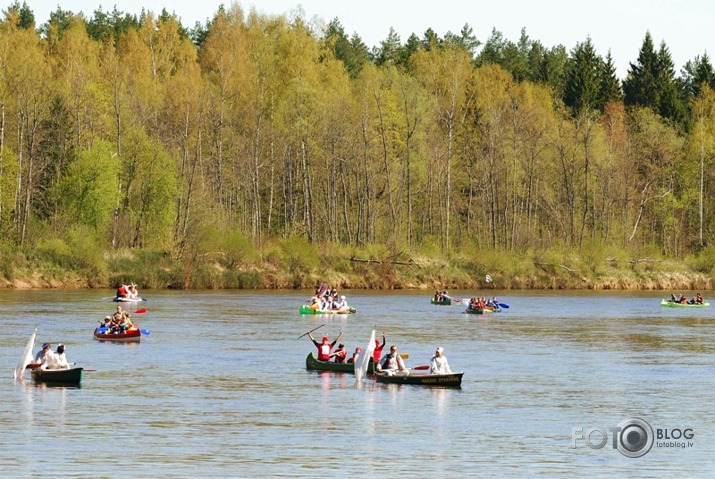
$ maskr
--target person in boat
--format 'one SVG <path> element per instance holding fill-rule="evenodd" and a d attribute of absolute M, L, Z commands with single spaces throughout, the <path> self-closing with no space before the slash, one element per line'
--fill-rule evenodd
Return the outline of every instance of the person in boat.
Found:
<path fill-rule="evenodd" d="M 698 304 L 703 304 L 704 302 L 704 300 L 701 294 L 698 292 L 696 295 L 695 299 L 695 303 Z"/>
<path fill-rule="evenodd" d="M 98 332 L 101 334 L 105 334 L 110 332 L 112 325 L 112 316 L 105 316 L 104 321 L 100 322 L 100 326 Z"/>
<path fill-rule="evenodd" d="M 130 314 L 128 312 L 124 312 L 127 313 L 123 316 L 118 325 L 117 332 L 120 333 L 124 333 L 128 330 L 134 327 L 134 326 L 130 318 Z"/>
<path fill-rule="evenodd" d="M 350 357 L 347 361 L 348 364 L 354 364 L 357 357 L 362 350 L 362 348 L 358 346 L 355 350 L 351 358 Z"/>
<path fill-rule="evenodd" d="M 386 343 L 386 336 L 384 330 L 382 333 L 382 344 L 380 345 L 379 339 L 375 339 L 375 348 L 373 354 L 373 358 L 375 362 L 379 362 L 381 360 L 382 356 L 382 352 L 384 347 Z"/>
<path fill-rule="evenodd" d="M 67 361 L 65 353 L 65 348 L 64 344 L 59 344 L 57 348 L 56 353 L 48 353 L 46 362 L 39 368 L 43 370 L 50 369 L 68 369 L 71 367 Z"/>
<path fill-rule="evenodd" d="M 446 357 L 444 356 L 442 347 L 438 347 L 436 350 L 435 355 L 431 358 L 430 363 L 430 374 L 451 374 L 452 372 L 450 368 Z"/>
<path fill-rule="evenodd" d="M 343 296 L 340 296 L 340 300 L 334 304 L 334 308 L 341 311 L 347 311 L 349 308 L 345 295 L 341 295 Z"/>
<path fill-rule="evenodd" d="M 407 369 L 403 360 L 397 353 L 397 348 L 394 344 L 390 348 L 390 352 L 385 355 L 382 359 L 379 364 L 381 371 L 395 371 L 406 372 Z"/>
<path fill-rule="evenodd" d="M 336 349 L 331 355 L 336 363 L 344 363 L 346 362 L 347 354 L 344 343 L 339 343 L 337 348 Z"/>
<path fill-rule="evenodd" d="M 137 284 L 131 283 L 128 287 L 127 294 L 128 292 L 127 296 L 132 299 L 134 299 L 138 298 L 138 291 L 136 285 Z"/>
<path fill-rule="evenodd" d="M 51 354 L 51 343 L 42 343 L 42 349 L 37 352 L 32 363 L 41 365 L 45 363 L 47 359 L 48 354 Z"/>
<path fill-rule="evenodd" d="M 683 304 L 687 304 L 688 302 L 687 297 L 685 295 L 681 295 L 680 299 L 680 303 Z"/>
<path fill-rule="evenodd" d="M 329 337 L 325 336 L 322 338 L 322 342 L 317 342 L 310 332 L 308 336 L 318 349 L 318 355 L 317 359 L 321 361 L 329 361 L 331 356 L 332 349 L 339 340 L 343 336 L 343 332 L 341 331 L 338 337 L 331 343 Z"/>
<path fill-rule="evenodd" d="M 119 298 L 123 298 L 127 297 L 128 293 L 127 286 L 121 283 L 117 289 L 117 292 L 116 297 Z"/>

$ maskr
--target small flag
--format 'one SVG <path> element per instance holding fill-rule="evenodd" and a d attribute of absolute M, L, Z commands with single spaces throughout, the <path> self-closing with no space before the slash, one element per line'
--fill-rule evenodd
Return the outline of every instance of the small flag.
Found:
<path fill-rule="evenodd" d="M 492 278 L 491 276 L 487 274 L 486 277 L 486 282 L 488 283 L 492 282 Z"/>

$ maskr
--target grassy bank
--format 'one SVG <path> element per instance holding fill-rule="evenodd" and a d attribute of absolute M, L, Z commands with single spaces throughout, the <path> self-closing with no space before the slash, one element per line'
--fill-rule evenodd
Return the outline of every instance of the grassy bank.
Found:
<path fill-rule="evenodd" d="M 596 249 L 576 251 L 559 250 L 512 252 L 465 249 L 445 255 L 426 249 L 419 251 L 393 251 L 385 247 L 375 246 L 361 249 L 329 244 L 314 245 L 298 237 L 281 241 L 270 241 L 259 247 L 244 242 L 231 250 L 197 251 L 188 257 L 176 258 L 167 252 L 138 250 L 99 251 L 86 244 L 68 246 L 63 243 L 45 244 L 33 249 L 6 247 L 0 251 L 0 286 L 7 288 L 114 288 L 117 284 L 133 281 L 142 289 L 309 289 L 323 281 L 342 289 L 481 289 L 487 286 L 485 277 L 488 273 L 495 281 L 489 286 L 500 289 L 695 290 L 712 290 L 714 286 L 715 253 L 708 248 L 697 256 L 676 260 L 660 257 L 655 254 L 633 254 Z"/>

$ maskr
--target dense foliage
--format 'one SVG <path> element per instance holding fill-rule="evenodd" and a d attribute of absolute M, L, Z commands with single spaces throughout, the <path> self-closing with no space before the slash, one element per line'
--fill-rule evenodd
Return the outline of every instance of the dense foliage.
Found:
<path fill-rule="evenodd" d="M 347 35 L 337 18 L 324 26 L 309 24 L 303 17 L 263 16 L 235 5 L 220 9 L 211 21 L 188 30 L 164 10 L 161 15 L 95 11 L 92 18 L 57 9 L 41 27 L 25 4 L 16 3 L 5 10 L 0 29 L 0 233 L 9 247 L 36 248 L 67 258 L 66 248 L 84 237 L 83 249 L 155 251 L 192 265 L 207 257 L 233 270 L 256 255 L 254 248 L 272 242 L 293 260 L 284 263 L 295 276 L 316 267 L 320 259 L 304 252 L 313 244 L 335 244 L 360 248 L 383 244 L 389 252 L 464 250 L 522 252 L 566 247 L 586 257 L 596 249 L 681 258 L 697 253 L 715 241 L 713 162 L 715 158 L 715 74 L 706 54 L 686 64 L 679 78 L 665 43 L 656 48 L 649 33 L 621 85 L 609 53 L 601 57 L 588 37 L 569 52 L 562 46 L 548 48 L 523 33 L 516 44 L 494 30 L 483 45 L 466 24 L 459 34 L 410 36 L 404 44 L 394 32 L 370 51 L 357 34 Z"/>

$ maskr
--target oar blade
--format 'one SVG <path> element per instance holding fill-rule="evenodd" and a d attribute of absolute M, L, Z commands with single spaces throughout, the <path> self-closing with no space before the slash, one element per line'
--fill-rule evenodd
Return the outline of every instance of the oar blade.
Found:
<path fill-rule="evenodd" d="M 135 314 L 142 314 L 147 313 L 147 309 L 145 308 L 140 308 L 135 311 Z"/>

